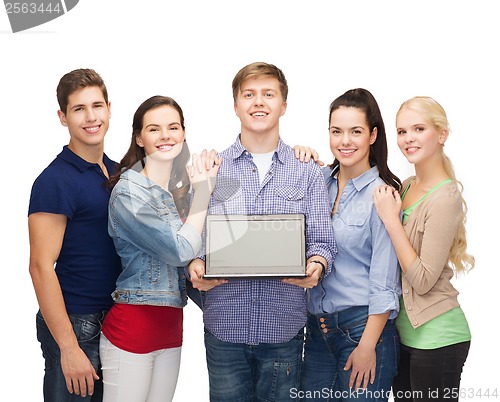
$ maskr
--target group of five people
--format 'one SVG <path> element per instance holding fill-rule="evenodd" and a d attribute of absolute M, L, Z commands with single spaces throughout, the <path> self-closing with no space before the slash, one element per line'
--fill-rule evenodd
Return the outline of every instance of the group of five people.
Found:
<path fill-rule="evenodd" d="M 223 152 L 207 151 L 190 155 L 186 140 L 183 110 L 171 97 L 153 96 L 142 103 L 134 114 L 130 147 L 118 164 L 104 154 L 104 140 L 111 114 L 107 91 L 102 78 L 92 69 L 77 69 L 63 76 L 58 84 L 59 118 L 70 134 L 70 142 L 34 182 L 29 205 L 30 270 L 40 309 L 37 315 L 37 333 L 45 360 L 44 393 L 45 401 L 172 401 L 180 367 L 183 315 L 188 293 L 202 301 L 210 402 L 317 400 L 334 401 L 358 400 L 387 401 L 392 391 L 396 401 L 424 401 L 451 396 L 457 401 L 461 373 L 470 345 L 470 331 L 451 282 L 454 274 L 474 267 L 474 258 L 467 253 L 465 225 L 466 204 L 443 147 L 450 132 L 445 110 L 431 97 L 416 97 L 404 102 L 396 116 L 397 142 L 402 152 L 415 167 L 415 175 L 402 182 L 389 168 L 386 132 L 379 106 L 370 91 L 360 88 L 347 91 L 331 103 L 328 128 L 333 162 L 322 168 L 316 153 L 307 146 L 287 146 L 280 135 L 279 122 L 287 107 L 288 84 L 282 71 L 272 64 L 257 62 L 243 67 L 232 80 L 234 110 L 242 125 L 234 143 Z M 207 214 L 298 214 L 306 216 L 306 278 L 273 279 L 205 279 L 204 221 Z"/>

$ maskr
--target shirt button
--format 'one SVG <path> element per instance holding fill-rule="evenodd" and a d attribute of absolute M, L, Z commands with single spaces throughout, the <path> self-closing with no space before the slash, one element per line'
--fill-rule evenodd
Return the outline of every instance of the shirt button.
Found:
<path fill-rule="evenodd" d="M 410 311 L 412 310 L 412 306 L 407 306 L 407 310 Z"/>
<path fill-rule="evenodd" d="M 326 328 L 326 324 L 322 323 L 324 324 L 321 324 L 321 328 Z"/>
<path fill-rule="evenodd" d="M 418 323 L 418 321 L 413 321 L 413 325 L 416 326 Z"/>
<path fill-rule="evenodd" d="M 325 328 L 324 330 L 323 328 L 323 333 L 327 333 L 328 331 L 329 330 Z"/>
<path fill-rule="evenodd" d="M 323 318 L 320 318 L 320 322 L 323 322 L 321 323 L 325 322 L 325 318 L 321 317 Z"/>
<path fill-rule="evenodd" d="M 406 288 L 404 291 L 405 294 L 408 294 L 409 292 L 408 288 L 407 290 Z"/>
<path fill-rule="evenodd" d="M 258 170 L 255 168 L 253 168 L 252 171 L 254 173 Z"/>

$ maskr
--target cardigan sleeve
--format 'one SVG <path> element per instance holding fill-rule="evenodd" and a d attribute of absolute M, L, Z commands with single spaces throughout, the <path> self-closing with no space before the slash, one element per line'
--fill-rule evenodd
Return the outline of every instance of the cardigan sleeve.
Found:
<path fill-rule="evenodd" d="M 443 271 L 448 265 L 450 254 L 450 249 L 453 243 L 457 230 L 459 224 L 463 217 L 464 212 L 461 197 L 451 193 L 445 193 L 433 198 L 420 213 L 424 215 L 418 217 L 419 223 L 417 224 L 415 236 L 412 242 L 418 257 L 409 267 L 405 275 L 407 280 L 417 294 L 421 295 L 427 293 L 436 283 L 442 274 Z"/>

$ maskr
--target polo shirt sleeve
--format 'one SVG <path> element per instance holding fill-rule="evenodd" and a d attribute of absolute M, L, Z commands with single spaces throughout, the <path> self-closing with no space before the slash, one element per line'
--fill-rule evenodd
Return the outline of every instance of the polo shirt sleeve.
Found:
<path fill-rule="evenodd" d="M 72 219 L 75 213 L 77 205 L 77 190 L 68 176 L 60 176 L 56 170 L 46 169 L 35 181 L 32 187 L 29 204 L 28 215 L 39 212 L 41 212 L 65 215 L 68 219 Z"/>

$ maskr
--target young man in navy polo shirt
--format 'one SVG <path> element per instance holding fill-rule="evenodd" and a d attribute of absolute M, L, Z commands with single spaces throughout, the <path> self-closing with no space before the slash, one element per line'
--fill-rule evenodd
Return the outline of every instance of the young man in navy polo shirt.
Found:
<path fill-rule="evenodd" d="M 120 261 L 107 230 L 107 219 L 109 190 L 103 185 L 117 165 L 104 154 L 104 138 L 109 126 L 110 112 L 107 90 L 101 77 L 92 69 L 77 69 L 66 74 L 60 79 L 57 89 L 57 96 L 60 108 L 58 114 L 61 124 L 68 128 L 70 139 L 62 151 L 38 177 L 33 184 L 30 200 L 28 218 L 30 245 L 30 259 L 29 268 L 40 309 L 36 315 L 37 333 L 45 360 L 45 371 L 43 391 L 45 401 L 102 401 L 102 384 L 100 380 L 99 339 L 101 324 L 105 314 L 112 304 L 111 294 L 114 289 L 116 279 L 121 269 Z"/>

